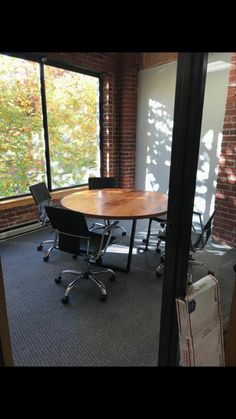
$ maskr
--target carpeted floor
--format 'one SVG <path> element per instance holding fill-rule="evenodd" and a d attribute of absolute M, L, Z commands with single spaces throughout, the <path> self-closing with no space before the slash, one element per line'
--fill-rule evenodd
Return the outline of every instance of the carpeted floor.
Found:
<path fill-rule="evenodd" d="M 38 243 L 50 235 L 48 230 L 37 231 L 3 241 L 0 246 L 7 308 L 14 363 L 17 366 L 158 366 L 158 344 L 162 286 L 162 279 L 157 279 L 155 271 L 159 258 L 152 243 L 148 252 L 141 252 L 136 249 L 141 245 L 148 225 L 140 223 L 137 227 L 137 231 L 130 274 L 116 270 L 117 276 L 115 282 L 109 282 L 108 275 L 100 276 L 107 286 L 108 301 L 102 303 L 99 298 L 99 290 L 89 281 L 84 280 L 71 292 L 69 304 L 65 306 L 60 302 L 66 287 L 72 278 L 68 276 L 58 285 L 53 281 L 61 269 L 78 269 L 81 261 L 72 259 L 71 255 L 54 250 L 46 264 L 42 259 L 43 253 L 36 250 Z M 235 262 L 235 249 L 225 248 L 210 242 L 207 249 L 197 255 L 196 259 L 203 260 L 211 266 L 220 282 L 222 312 L 223 318 L 228 316 L 234 279 L 232 267 Z M 104 258 L 104 262 L 126 264 L 128 237 L 119 236 L 116 244 L 110 247 L 108 252 Z M 194 266 L 194 280 L 204 276 L 206 271 Z M 127 224 L 128 233 L 131 226 Z"/>

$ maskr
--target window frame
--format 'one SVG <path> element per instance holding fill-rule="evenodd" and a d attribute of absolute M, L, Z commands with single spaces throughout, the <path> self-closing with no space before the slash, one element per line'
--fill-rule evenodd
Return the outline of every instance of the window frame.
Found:
<path fill-rule="evenodd" d="M 47 113 L 44 72 L 44 65 L 47 65 L 62 69 L 79 73 L 97 78 L 99 83 L 99 143 L 100 165 L 100 176 L 103 172 L 103 78 L 104 72 L 100 72 L 88 69 L 82 68 L 80 66 L 55 59 L 48 58 L 45 53 L 11 53 L 1 52 L 1 55 L 4 55 L 30 61 L 37 62 L 39 65 L 39 76 L 40 90 L 42 109 L 42 123 L 44 130 L 45 157 L 47 185 L 50 192 L 56 192 L 60 190 L 74 189 L 79 187 L 83 187 L 87 185 L 86 183 L 57 188 L 52 189 L 51 180 L 50 158 L 49 151 L 50 153 L 48 130 Z M 15 199 L 29 196 L 31 193 L 25 193 L 23 194 L 0 198 L 0 202 L 7 200 Z"/>

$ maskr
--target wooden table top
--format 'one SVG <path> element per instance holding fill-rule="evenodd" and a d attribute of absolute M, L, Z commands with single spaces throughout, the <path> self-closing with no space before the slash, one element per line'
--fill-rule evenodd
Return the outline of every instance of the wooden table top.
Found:
<path fill-rule="evenodd" d="M 110 188 L 108 189 L 97 189 L 81 191 L 68 195 L 61 200 L 62 206 L 68 209 L 80 212 L 87 216 L 94 218 L 119 219 L 135 219 L 148 218 L 154 216 L 161 215 L 167 211 L 168 196 L 159 192 L 146 191 L 130 189 L 114 188 Z"/>

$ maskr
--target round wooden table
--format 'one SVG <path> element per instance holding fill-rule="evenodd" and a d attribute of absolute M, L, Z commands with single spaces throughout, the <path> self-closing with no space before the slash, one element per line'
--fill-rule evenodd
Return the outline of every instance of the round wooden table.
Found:
<path fill-rule="evenodd" d="M 162 215 L 167 212 L 168 196 L 159 192 L 136 190 L 132 189 L 112 188 L 108 188 L 106 189 L 101 189 L 85 190 L 67 195 L 61 200 L 62 206 L 68 209 L 80 212 L 87 216 L 93 218 L 118 219 L 128 219 L 133 220 L 130 241 L 129 251 L 127 265 L 125 271 L 129 273 L 131 263 L 135 232 L 137 219 L 143 219 Z M 122 268 L 116 267 L 118 269 Z"/>
<path fill-rule="evenodd" d="M 134 219 L 149 218 L 153 216 L 159 216 L 167 211 L 167 206 L 168 196 L 159 192 L 141 191 L 140 190 L 116 188 L 110 188 L 106 189 L 98 189 L 81 191 L 65 196 L 61 202 L 64 207 L 76 211 L 80 212 L 87 216 L 96 218 L 119 219 Z"/>

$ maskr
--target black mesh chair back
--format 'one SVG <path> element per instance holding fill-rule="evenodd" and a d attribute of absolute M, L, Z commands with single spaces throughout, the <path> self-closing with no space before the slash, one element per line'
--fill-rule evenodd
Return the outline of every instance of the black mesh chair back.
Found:
<path fill-rule="evenodd" d="M 205 247 L 211 235 L 214 216 L 219 207 L 223 201 L 220 201 L 216 206 L 213 212 L 205 225 L 203 224 L 202 219 L 202 214 L 193 210 L 193 214 L 200 216 L 199 217 L 199 230 L 195 229 L 194 225 L 192 223 L 192 227 L 190 243 L 190 252 L 196 253 L 195 252 L 204 250 Z M 191 253 L 189 255 L 189 266 L 192 265 L 200 266 L 206 269 L 208 273 L 214 275 L 214 272 L 210 270 L 209 266 L 202 262 L 194 260 L 194 259 Z M 162 256 L 161 262 L 156 269 L 156 273 L 158 277 L 160 277 L 164 268 L 164 256 Z M 192 274 L 188 269 L 187 280 L 187 284 L 192 284 Z"/>
<path fill-rule="evenodd" d="M 58 241 L 58 248 L 63 251 L 74 254 L 75 255 L 79 255 L 82 250 L 86 250 L 86 246 L 87 245 L 83 246 L 84 242 L 80 237 L 86 238 L 90 237 L 90 234 L 84 215 L 78 212 L 70 210 L 57 207 L 47 206 L 45 208 L 47 215 L 54 230 L 56 230 L 59 232 Z"/>
<path fill-rule="evenodd" d="M 45 182 L 39 182 L 39 183 L 28 186 L 38 210 L 38 218 L 42 226 L 43 227 L 44 227 L 51 224 L 50 223 L 47 214 L 45 210 L 45 206 L 48 206 L 53 205 L 52 199 Z M 53 239 L 41 241 L 41 243 L 37 246 L 37 250 L 40 251 L 43 249 L 43 245 L 47 243 L 47 244 L 51 243 L 52 244 L 48 249 L 46 253 L 43 258 L 43 259 L 46 263 L 49 259 L 49 256 L 52 250 L 56 248 L 57 248 L 57 234 L 55 234 Z"/>
<path fill-rule="evenodd" d="M 114 188 L 116 187 L 115 182 L 115 178 L 113 177 L 91 177 L 88 179 L 88 183 L 89 189 L 97 189 L 110 188 Z"/>
<path fill-rule="evenodd" d="M 36 205 L 39 205 L 45 201 L 51 201 L 51 197 L 45 182 L 42 182 L 29 186 L 29 189 L 32 195 Z"/>
<path fill-rule="evenodd" d="M 64 297 L 62 299 L 63 304 L 67 303 L 69 299 L 69 294 L 72 288 L 82 279 L 90 279 L 100 288 L 101 294 L 100 299 L 105 302 L 107 294 L 105 285 L 100 281 L 95 278 L 95 275 L 103 273 L 110 273 L 110 278 L 112 281 L 115 277 L 114 272 L 110 269 L 92 272 L 90 268 L 91 262 L 96 263 L 99 259 L 101 262 L 101 256 L 103 256 L 108 246 L 113 239 L 112 232 L 118 222 L 111 223 L 101 234 L 89 231 L 86 221 L 85 216 L 81 213 L 60 207 L 45 206 L 45 210 L 52 226 L 58 232 L 58 246 L 60 250 L 77 255 L 84 255 L 84 261 L 86 264 L 84 271 L 67 270 L 63 270 L 55 280 L 57 283 L 61 283 L 62 275 L 70 273 L 71 274 L 76 275 L 76 279 L 67 287 Z"/>
<path fill-rule="evenodd" d="M 44 225 L 48 220 L 46 216 L 45 210 L 45 206 L 51 204 L 51 197 L 47 187 L 45 183 L 44 182 L 40 182 L 40 183 L 28 186 L 31 193 L 35 203 L 38 209 L 39 221 Z"/>
<path fill-rule="evenodd" d="M 46 206 L 45 209 L 49 218 L 51 224 L 54 229 L 69 234 L 69 235 L 82 236 L 88 237 L 90 233 L 84 215 L 78 212 L 63 208 L 48 206 Z"/>
<path fill-rule="evenodd" d="M 89 190 L 96 189 L 115 188 L 116 186 L 114 177 L 89 177 L 88 182 Z M 109 220 L 104 220 L 104 223 L 102 224 L 98 222 L 95 222 L 91 225 L 90 230 L 91 231 L 101 228 L 106 228 L 109 224 Z M 126 231 L 124 227 L 118 224 L 117 223 L 116 228 L 122 229 L 122 235 L 124 236 L 126 235 Z"/>
<path fill-rule="evenodd" d="M 202 222 L 202 217 L 201 213 L 195 212 L 193 212 L 199 216 L 200 224 L 200 231 L 195 231 L 194 229 L 191 233 L 191 240 L 190 247 L 192 252 L 196 252 L 198 250 L 203 250 L 205 247 L 211 235 L 213 223 L 213 221 L 215 214 L 219 207 L 222 203 L 222 201 L 220 201 L 215 208 L 213 212 L 205 225 Z"/>

